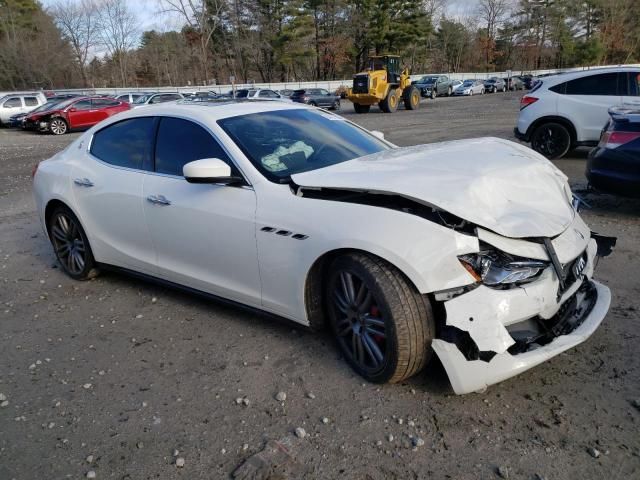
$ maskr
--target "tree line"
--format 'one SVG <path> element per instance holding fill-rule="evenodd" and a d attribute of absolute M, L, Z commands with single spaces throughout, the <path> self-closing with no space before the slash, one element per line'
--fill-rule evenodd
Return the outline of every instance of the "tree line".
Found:
<path fill-rule="evenodd" d="M 126 0 L 61 0 L 45 10 L 37 0 L 0 0 L 0 89 L 148 86 L 227 84 L 232 75 L 237 83 L 344 79 L 363 68 L 369 55 L 379 53 L 397 53 L 413 72 L 525 71 L 538 69 L 640 62 L 640 12 L 636 0 L 477 0 L 468 14 L 452 16 L 445 0 L 157 0 L 154 18 L 170 18 L 182 25 L 181 29 L 141 30 L 141 22 Z"/>

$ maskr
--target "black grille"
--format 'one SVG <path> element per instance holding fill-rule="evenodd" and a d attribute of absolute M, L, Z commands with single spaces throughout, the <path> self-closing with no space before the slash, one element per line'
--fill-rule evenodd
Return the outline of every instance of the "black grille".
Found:
<path fill-rule="evenodd" d="M 364 94 L 368 93 L 369 87 L 369 75 L 361 75 L 359 76 L 355 76 L 353 82 L 353 87 L 352 91 L 356 94 Z"/>

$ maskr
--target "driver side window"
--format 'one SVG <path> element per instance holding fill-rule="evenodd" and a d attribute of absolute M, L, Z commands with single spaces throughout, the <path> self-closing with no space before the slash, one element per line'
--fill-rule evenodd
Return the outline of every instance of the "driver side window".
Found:
<path fill-rule="evenodd" d="M 158 129 L 155 153 L 155 172 L 183 177 L 183 166 L 192 161 L 208 158 L 215 158 L 225 161 L 231 168 L 232 174 L 237 175 L 239 173 L 221 146 L 209 132 L 196 123 L 182 119 L 170 117 L 162 117 Z"/>

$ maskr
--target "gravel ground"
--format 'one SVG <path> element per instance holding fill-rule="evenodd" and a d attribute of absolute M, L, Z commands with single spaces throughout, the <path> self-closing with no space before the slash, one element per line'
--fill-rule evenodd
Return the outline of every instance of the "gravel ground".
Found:
<path fill-rule="evenodd" d="M 586 198 L 594 207 L 583 215 L 595 231 L 620 237 L 615 254 L 600 263 L 596 276 L 613 290 L 612 309 L 600 329 L 587 342 L 518 377 L 489 388 L 485 394 L 454 396 L 441 365 L 434 361 L 424 372 L 404 384 L 381 386 L 363 383 L 341 360 L 328 333 L 315 335 L 285 322 L 278 322 L 118 274 L 105 274 L 89 282 L 77 283 L 63 275 L 39 226 L 31 195 L 31 166 L 66 146 L 78 134 L 56 137 L 2 129 L 0 133 L 0 282 L 0 479 L 112 478 L 117 479 L 228 478 L 246 459 L 236 478 L 264 478 L 264 465 L 272 467 L 271 479 L 323 478 L 376 479 L 441 478 L 470 479 L 621 479 L 640 478 L 640 373 L 638 319 L 640 307 L 640 277 L 637 272 L 640 248 L 640 202 L 590 194 Z M 367 115 L 354 115 L 348 102 L 343 103 L 344 115 L 368 128 L 382 130 L 392 142 L 403 145 L 490 135 L 511 138 L 520 95 L 510 93 L 426 101 L 418 111 L 383 115 L 376 110 Z M 584 190 L 584 151 L 556 163 L 570 177 L 573 189 Z"/>

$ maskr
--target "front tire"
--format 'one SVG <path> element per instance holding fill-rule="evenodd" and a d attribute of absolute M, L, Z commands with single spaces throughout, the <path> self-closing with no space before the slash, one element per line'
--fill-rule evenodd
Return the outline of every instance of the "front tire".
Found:
<path fill-rule="evenodd" d="M 355 103 L 354 104 L 354 109 L 357 114 L 361 114 L 368 113 L 370 110 L 370 105 L 363 105 Z"/>
<path fill-rule="evenodd" d="M 337 110 L 336 111 L 340 109 L 340 100 L 336 100 L 333 104 L 331 108 L 329 109 L 333 110 Z"/>
<path fill-rule="evenodd" d="M 59 205 L 50 216 L 47 224 L 49 236 L 58 262 L 67 275 L 76 280 L 86 280 L 95 277 L 98 272 L 95 266 L 95 261 L 86 235 L 78 219 L 70 209 Z"/>
<path fill-rule="evenodd" d="M 435 100 L 437 96 L 437 93 L 434 87 L 431 91 L 430 98 L 433 100 Z"/>
<path fill-rule="evenodd" d="M 50 120 L 49 127 L 50 132 L 55 135 L 62 135 L 68 132 L 68 127 L 67 122 L 63 119 L 58 117 L 59 118 L 54 118 Z"/>
<path fill-rule="evenodd" d="M 435 333 L 434 317 L 429 303 L 400 271 L 380 258 L 362 253 L 352 253 L 337 258 L 331 266 L 325 293 L 325 300 L 331 326 L 340 349 L 347 361 L 355 371 L 369 381 L 377 383 L 396 383 L 415 375 L 427 364 L 432 354 L 431 343 Z"/>
<path fill-rule="evenodd" d="M 568 129 L 562 124 L 554 122 L 548 122 L 536 127 L 531 136 L 531 145 L 534 150 L 551 160 L 558 159 L 567 154 L 571 147 L 571 135 Z"/>
<path fill-rule="evenodd" d="M 388 93 L 384 100 L 381 101 L 379 105 L 383 112 L 388 113 L 392 113 L 396 111 L 398 106 L 399 101 L 397 91 L 395 88 L 391 88 Z"/>
<path fill-rule="evenodd" d="M 403 99 L 404 105 L 406 110 L 415 110 L 419 108 L 420 104 L 420 94 L 418 90 L 415 86 L 411 86 L 403 91 Z"/>

